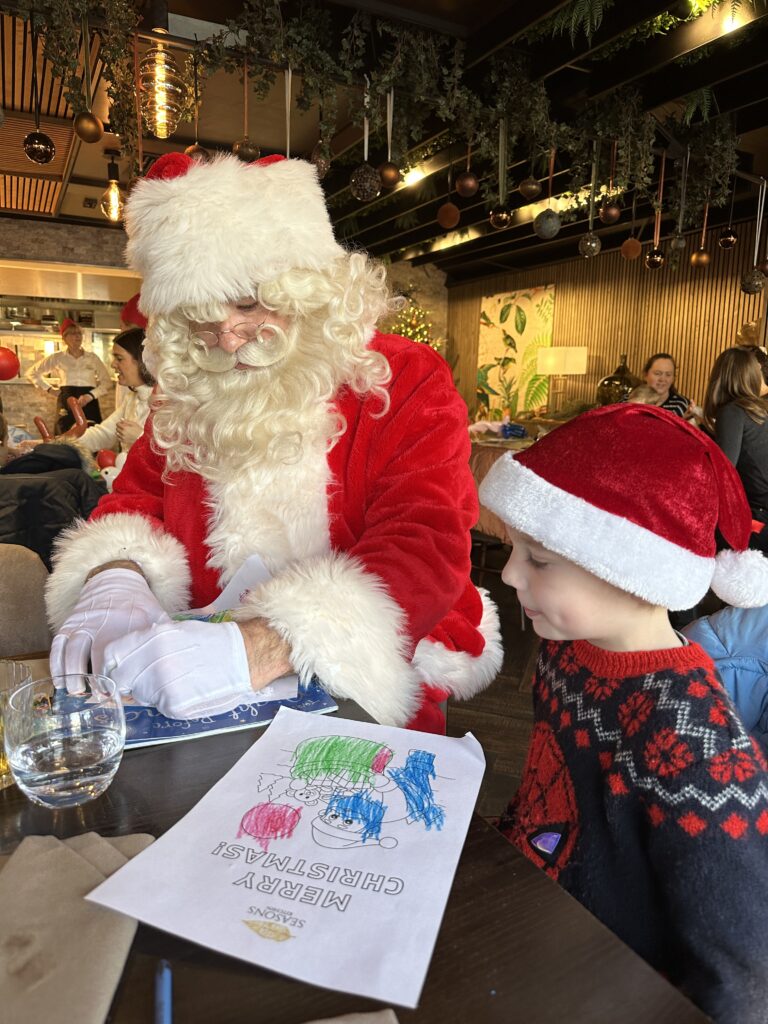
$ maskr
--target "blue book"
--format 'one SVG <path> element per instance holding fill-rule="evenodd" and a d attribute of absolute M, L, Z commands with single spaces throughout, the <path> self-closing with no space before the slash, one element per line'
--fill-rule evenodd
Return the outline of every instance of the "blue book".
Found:
<path fill-rule="evenodd" d="M 188 720 L 167 718 L 155 708 L 130 704 L 125 706 L 126 732 L 126 748 L 190 739 L 201 736 L 265 726 L 272 721 L 282 706 L 305 712 L 322 714 L 336 711 L 339 707 L 314 678 L 306 687 L 300 686 L 297 696 L 293 698 L 241 705 L 223 714 Z"/>

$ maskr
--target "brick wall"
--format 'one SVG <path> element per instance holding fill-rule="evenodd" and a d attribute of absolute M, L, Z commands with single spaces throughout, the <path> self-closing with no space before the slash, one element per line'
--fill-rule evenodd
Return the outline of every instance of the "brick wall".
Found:
<path fill-rule="evenodd" d="M 68 225 L 23 218 L 0 217 L 0 256 L 6 260 L 15 260 L 75 263 L 109 267 L 125 268 L 124 251 L 126 237 L 122 228 L 94 227 L 83 225 Z"/>

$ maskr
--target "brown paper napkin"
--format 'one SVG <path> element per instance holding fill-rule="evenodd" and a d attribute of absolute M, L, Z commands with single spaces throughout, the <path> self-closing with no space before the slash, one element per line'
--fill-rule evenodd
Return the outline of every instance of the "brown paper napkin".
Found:
<path fill-rule="evenodd" d="M 65 1019 L 84 1024 L 102 1024 L 107 1014 L 137 927 L 135 920 L 86 901 L 83 897 L 153 840 L 148 834 L 109 840 L 92 833 L 63 841 L 47 835 L 26 837 L 0 871 L 0 904 L 3 924 L 0 933 L 0 986 L 3 1020 L 42 1024 Z"/>
<path fill-rule="evenodd" d="M 375 1012 L 357 1012 L 345 1015 L 308 1022 L 306 1024 L 398 1024 L 398 1020 L 393 1010 L 389 1009 Z"/>

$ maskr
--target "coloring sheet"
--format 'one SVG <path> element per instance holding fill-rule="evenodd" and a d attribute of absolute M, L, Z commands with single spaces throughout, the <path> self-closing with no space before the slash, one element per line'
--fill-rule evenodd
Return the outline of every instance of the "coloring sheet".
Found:
<path fill-rule="evenodd" d="M 417 1005 L 484 771 L 483 749 L 471 734 L 459 739 L 281 709 L 263 736 L 178 824 L 93 891 L 89 899 L 207 947 L 314 984 L 409 1007 Z"/>

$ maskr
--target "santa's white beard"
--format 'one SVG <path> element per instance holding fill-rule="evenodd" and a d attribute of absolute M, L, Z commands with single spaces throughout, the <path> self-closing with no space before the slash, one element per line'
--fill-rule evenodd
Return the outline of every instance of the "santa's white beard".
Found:
<path fill-rule="evenodd" d="M 218 349 L 185 354 L 181 359 L 167 358 L 157 374 L 163 397 L 155 419 L 155 434 L 161 448 L 167 449 L 170 468 L 193 468 L 210 480 L 223 479 L 235 467 L 258 462 L 288 463 L 297 462 L 308 439 L 317 439 L 320 433 L 327 442 L 338 429 L 337 418 L 328 405 L 338 386 L 338 370 L 327 362 L 326 346 L 316 346 L 311 353 L 299 342 L 295 324 L 289 330 L 284 352 L 279 361 L 264 367 L 243 369 L 232 366 L 248 360 L 250 344 L 242 346 L 233 356 Z M 213 370 L 200 368 L 199 362 L 227 367 Z M 174 451 L 185 453 L 180 465 L 175 465 Z"/>

